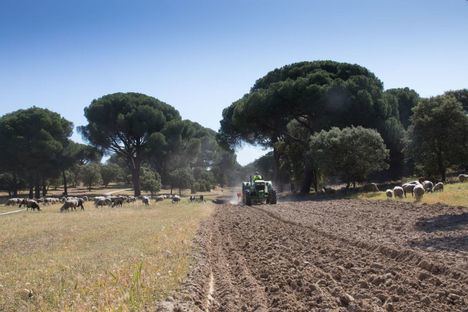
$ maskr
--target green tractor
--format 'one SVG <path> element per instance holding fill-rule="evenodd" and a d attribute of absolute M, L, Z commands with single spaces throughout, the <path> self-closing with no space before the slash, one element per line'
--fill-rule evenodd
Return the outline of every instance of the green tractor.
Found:
<path fill-rule="evenodd" d="M 249 206 L 253 204 L 277 204 L 277 196 L 276 192 L 273 188 L 273 185 L 271 181 L 265 181 L 261 176 L 255 175 L 257 176 L 251 176 L 249 182 L 242 182 L 242 195 L 243 203 Z"/>

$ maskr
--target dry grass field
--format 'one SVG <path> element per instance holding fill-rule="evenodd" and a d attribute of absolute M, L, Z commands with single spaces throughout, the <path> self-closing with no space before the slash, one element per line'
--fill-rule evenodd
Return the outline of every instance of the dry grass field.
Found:
<path fill-rule="evenodd" d="M 468 183 L 456 183 L 454 184 L 449 184 L 445 185 L 443 192 L 430 193 L 426 193 L 421 201 L 423 203 L 431 204 L 442 203 L 449 205 L 456 206 L 464 206 L 468 207 Z M 385 192 L 375 192 L 371 193 L 362 193 L 356 196 L 358 198 L 364 199 L 381 200 L 387 200 Z M 408 197 L 403 199 L 392 199 L 402 201 L 413 202 L 416 200 L 408 193 Z"/>
<path fill-rule="evenodd" d="M 185 199 L 183 203 L 174 205 L 167 201 L 146 207 L 140 204 L 128 204 L 122 208 L 105 208 L 95 209 L 91 202 L 86 204 L 86 210 L 69 213 L 59 213 L 59 205 L 45 206 L 42 212 L 24 212 L 0 217 L 0 246 L 1 254 L 0 277 L 0 311 L 137 311 L 154 308 L 154 303 L 167 295 L 177 287 L 188 271 L 193 238 L 201 221 L 209 216 L 214 208 L 211 204 L 189 204 Z"/>

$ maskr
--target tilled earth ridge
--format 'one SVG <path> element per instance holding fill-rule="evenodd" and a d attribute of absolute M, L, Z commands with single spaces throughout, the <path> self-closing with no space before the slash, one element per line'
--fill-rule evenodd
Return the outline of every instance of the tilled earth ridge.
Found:
<path fill-rule="evenodd" d="M 193 307 L 180 305 L 178 310 L 234 311 L 468 311 L 467 253 L 467 209 L 440 205 L 422 206 L 392 201 L 380 202 L 349 200 L 335 200 L 316 202 L 292 202 L 270 205 L 249 207 L 241 206 L 220 206 L 205 229 L 203 253 L 193 275 L 188 283 L 193 291 L 185 290 L 179 298 L 186 302 L 190 301 Z M 209 296 L 209 281 L 213 281 Z"/>

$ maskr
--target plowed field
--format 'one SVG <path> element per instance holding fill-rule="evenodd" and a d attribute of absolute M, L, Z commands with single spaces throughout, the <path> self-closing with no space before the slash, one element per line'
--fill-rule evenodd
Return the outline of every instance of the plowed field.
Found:
<path fill-rule="evenodd" d="M 160 307 L 178 307 L 183 310 L 226 311 L 468 311 L 468 209 L 463 207 L 452 207 L 441 205 L 418 205 L 393 201 L 383 202 L 352 200 L 335 200 L 311 202 L 287 202 L 282 204 L 249 207 L 228 205 L 219 207 L 212 218 L 204 227 L 200 236 L 198 260 L 187 283 L 174 301 L 165 303 Z"/>

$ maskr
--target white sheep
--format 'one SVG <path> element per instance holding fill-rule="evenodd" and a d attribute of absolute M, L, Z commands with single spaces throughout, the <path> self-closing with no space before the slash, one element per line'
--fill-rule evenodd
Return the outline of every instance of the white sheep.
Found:
<path fill-rule="evenodd" d="M 416 201 L 420 201 L 425 193 L 424 187 L 419 185 L 413 189 L 413 193 L 416 199 Z"/>
<path fill-rule="evenodd" d="M 396 197 L 400 198 L 403 198 L 404 194 L 404 189 L 402 187 L 398 186 L 397 186 L 395 188 L 394 186 L 393 192 L 396 199 Z"/>
<path fill-rule="evenodd" d="M 441 182 L 439 182 L 435 184 L 432 190 L 432 192 L 436 192 L 438 191 L 443 192 L 444 190 L 444 184 Z"/>
<path fill-rule="evenodd" d="M 387 198 L 393 198 L 393 190 L 389 189 L 387 189 L 385 193 L 386 193 Z"/>
<path fill-rule="evenodd" d="M 82 198 L 78 198 L 76 199 L 67 199 L 64 203 L 60 209 L 60 212 L 71 210 L 76 210 L 77 207 L 81 207 L 81 210 L 84 210 L 84 206 L 83 205 L 84 201 Z"/>
<path fill-rule="evenodd" d="M 430 181 L 427 180 L 422 183 L 422 185 L 423 187 L 426 192 L 432 192 L 432 190 L 434 186 L 434 184 Z"/>
<path fill-rule="evenodd" d="M 460 174 L 458 177 L 460 182 L 463 183 L 467 181 L 468 181 L 468 174 Z"/>
<path fill-rule="evenodd" d="M 142 199 L 142 203 L 146 205 L 149 205 L 150 203 L 150 198 L 147 196 L 143 196 Z"/>
<path fill-rule="evenodd" d="M 19 206 L 20 208 L 24 205 L 25 205 L 27 210 L 31 209 L 33 212 L 36 208 L 39 211 L 41 211 L 40 206 L 39 206 L 37 201 L 32 199 L 23 199 L 20 204 Z"/>
<path fill-rule="evenodd" d="M 406 183 L 402 185 L 402 189 L 403 187 L 405 197 L 407 197 L 407 193 L 408 193 L 412 194 L 413 190 L 416 185 L 417 184 L 408 183 Z"/>
<path fill-rule="evenodd" d="M 22 200 L 23 199 L 17 198 L 11 198 L 7 200 L 6 205 L 7 206 L 11 206 L 21 204 Z"/>

